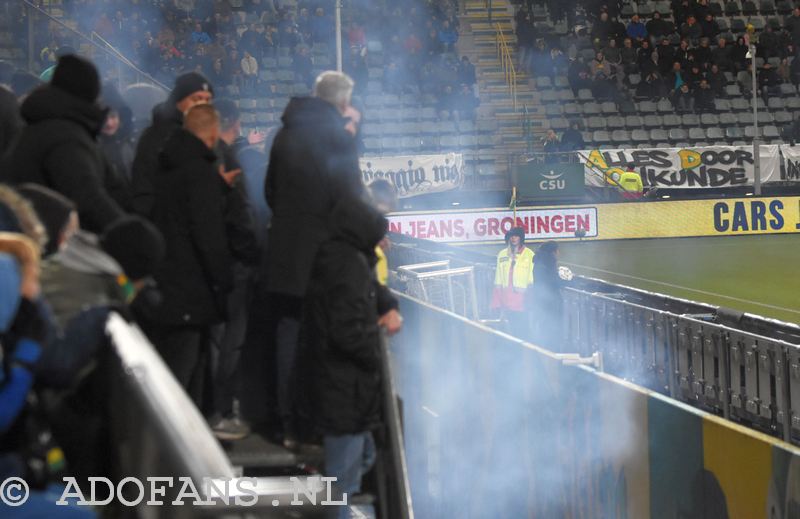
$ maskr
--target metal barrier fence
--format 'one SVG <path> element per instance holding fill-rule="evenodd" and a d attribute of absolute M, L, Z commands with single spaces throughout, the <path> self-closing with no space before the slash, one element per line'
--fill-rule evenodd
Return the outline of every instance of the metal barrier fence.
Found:
<path fill-rule="evenodd" d="M 588 357 L 599 351 L 606 372 L 723 417 L 793 443 L 800 444 L 800 327 L 747 315 L 739 316 L 735 324 L 726 322 L 725 309 L 640 291 L 577 276 L 573 286 L 563 290 L 564 328 L 559 352 Z M 390 267 L 395 269 L 409 263 L 420 263 L 446 259 L 450 265 L 474 268 L 476 293 L 475 297 L 479 321 L 492 322 L 496 316 L 488 309 L 494 277 L 494 265 L 488 262 L 493 258 L 442 246 L 429 247 L 422 241 L 402 238 L 400 243 L 394 243 L 389 255 Z M 467 316 L 457 308 L 428 299 L 443 308 Z"/>
<path fill-rule="evenodd" d="M 395 368 L 403 401 L 410 481 L 415 510 L 419 517 L 507 517 L 678 518 L 795 517 L 800 497 L 800 449 L 631 384 L 584 367 L 567 366 L 562 356 L 556 355 L 475 322 L 401 294 L 400 307 L 405 319 L 403 332 L 392 339 Z M 713 346 L 748 339 L 698 322 L 675 320 L 677 316 L 642 313 L 640 317 L 611 299 L 592 311 L 613 313 L 619 319 L 653 319 L 652 334 L 664 343 L 683 334 L 698 351 L 682 349 L 672 358 L 677 363 L 687 363 L 697 376 L 722 376 L 715 373 L 703 374 L 715 362 Z M 741 369 L 760 384 L 767 372 L 744 360 Z M 699 390 L 706 398 L 711 378 L 695 389 L 696 377 L 675 392 Z M 759 341 L 760 352 L 769 355 L 786 346 Z M 622 359 L 634 343 L 618 347 Z M 637 332 L 632 326 L 619 337 Z M 642 345 L 641 359 L 650 358 Z M 594 305 L 590 294 L 585 294 L 586 302 Z"/>

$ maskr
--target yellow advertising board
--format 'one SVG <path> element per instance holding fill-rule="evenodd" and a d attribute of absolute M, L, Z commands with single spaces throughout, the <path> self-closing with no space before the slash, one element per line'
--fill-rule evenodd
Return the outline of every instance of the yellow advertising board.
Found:
<path fill-rule="evenodd" d="M 515 225 L 525 228 L 527 241 L 559 240 L 599 240 L 694 237 L 765 234 L 800 233 L 800 197 L 748 197 L 735 199 L 630 202 L 609 204 L 518 208 L 515 220 L 513 211 L 507 208 L 489 208 L 472 210 L 395 213 L 389 216 L 390 231 L 443 243 L 464 244 L 496 243 L 502 241 L 506 232 Z"/>

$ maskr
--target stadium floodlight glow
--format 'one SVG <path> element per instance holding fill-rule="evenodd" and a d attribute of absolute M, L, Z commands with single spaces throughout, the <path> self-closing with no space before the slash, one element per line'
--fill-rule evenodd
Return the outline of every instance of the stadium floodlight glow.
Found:
<path fill-rule="evenodd" d="M 664 199 L 669 199 L 670 197 L 670 195 L 662 195 L 661 198 Z"/>
<path fill-rule="evenodd" d="M 460 206 L 460 202 L 454 202 L 450 205 L 455 206 Z"/>

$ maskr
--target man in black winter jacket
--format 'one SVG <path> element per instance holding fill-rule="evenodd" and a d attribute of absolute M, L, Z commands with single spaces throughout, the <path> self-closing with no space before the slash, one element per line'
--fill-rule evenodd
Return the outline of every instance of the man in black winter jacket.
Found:
<path fill-rule="evenodd" d="M 158 157 L 172 133 L 182 125 L 184 114 L 195 105 L 210 103 L 214 94 L 212 86 L 206 78 L 194 71 L 177 77 L 175 85 L 168 99 L 154 108 L 152 114 L 152 123 L 142 134 L 137 145 L 131 173 L 134 211 L 147 218 L 151 218 L 155 197 L 154 179 L 159 167 Z"/>
<path fill-rule="evenodd" d="M 81 223 L 85 229 L 98 233 L 125 213 L 109 194 L 114 184 L 113 172 L 107 171 L 107 162 L 95 139 L 106 119 L 106 111 L 96 104 L 100 91 L 100 83 L 97 71 L 91 63 L 74 55 L 61 56 L 53 75 L 52 81 L 31 93 L 22 104 L 21 115 L 27 123 L 10 154 L 2 179 L 10 184 L 34 183 L 46 186 L 73 201 L 77 207 Z"/>
<path fill-rule="evenodd" d="M 362 477 L 369 469 L 374 459 L 372 432 L 381 422 L 380 326 L 390 314 L 399 321 L 397 302 L 386 288 L 377 282 L 374 272 L 376 261 L 375 248 L 387 229 L 387 220 L 361 199 L 344 198 L 337 203 L 330 216 L 330 239 L 321 245 L 314 262 L 303 325 L 308 364 L 301 366 L 301 371 L 308 375 L 312 418 L 317 432 L 324 437 L 326 475 L 336 477 L 339 489 L 350 496 L 360 491 Z M 387 331 L 399 330 L 398 321 L 395 326 L 386 322 Z M 339 517 L 349 517 L 343 512 Z"/>
<path fill-rule="evenodd" d="M 278 132 L 272 147 L 265 186 L 265 196 L 273 214 L 268 234 L 263 287 L 270 301 L 270 318 L 274 320 L 271 336 L 278 366 L 278 404 L 285 432 L 290 432 L 291 410 L 289 378 L 293 368 L 303 302 L 309 283 L 313 262 L 319 248 L 330 236 L 330 215 L 336 202 L 347 195 L 358 199 L 364 192 L 358 160 L 357 141 L 345 128 L 348 122 L 343 115 L 349 108 L 354 83 L 348 76 L 335 72 L 325 72 L 316 80 L 313 97 L 292 99 L 282 116 L 283 126 Z"/>
<path fill-rule="evenodd" d="M 155 186 L 156 198 L 153 209 L 153 221 L 164 236 L 167 247 L 165 258 L 155 275 L 162 297 L 161 304 L 146 315 L 140 316 L 147 333 L 178 380 L 188 391 L 198 406 L 202 405 L 203 386 L 208 352 L 208 336 L 212 325 L 222 322 L 226 315 L 226 299 L 232 285 L 232 261 L 229 250 L 224 214 L 225 192 L 228 188 L 215 164 L 217 157 L 213 150 L 219 135 L 219 116 L 211 105 L 200 105 L 191 109 L 186 116 L 183 129 L 176 130 L 163 147 Z"/>

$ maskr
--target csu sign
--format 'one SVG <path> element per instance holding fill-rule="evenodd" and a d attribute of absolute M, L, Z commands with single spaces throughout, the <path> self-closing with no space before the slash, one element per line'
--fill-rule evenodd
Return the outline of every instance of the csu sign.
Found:
<path fill-rule="evenodd" d="M 514 171 L 515 181 L 519 198 L 531 200 L 548 199 L 574 199 L 581 198 L 584 193 L 584 173 L 582 164 L 568 164 L 556 163 L 552 164 L 528 163 L 516 167 Z"/>

